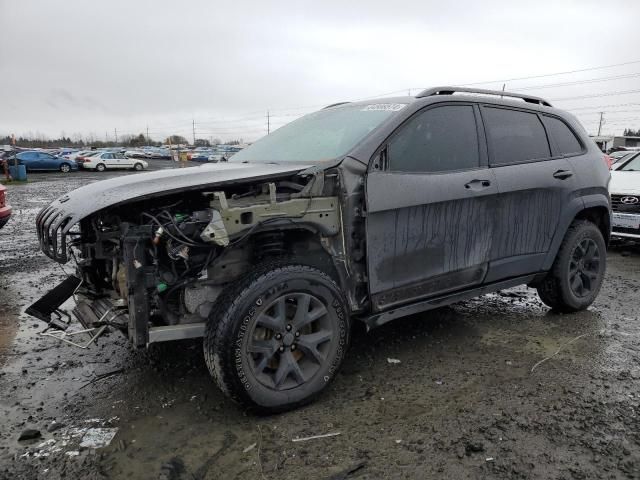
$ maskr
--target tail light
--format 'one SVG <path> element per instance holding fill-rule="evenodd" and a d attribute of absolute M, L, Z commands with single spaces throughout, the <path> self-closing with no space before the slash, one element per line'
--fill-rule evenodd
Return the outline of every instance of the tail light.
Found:
<path fill-rule="evenodd" d="M 88 160 L 87 157 L 76 157 L 75 161 L 77 162 L 75 163 L 83 163 L 87 161 Z"/>
<path fill-rule="evenodd" d="M 614 162 L 613 158 L 608 155 L 604 154 L 603 159 L 605 162 L 608 168 L 609 169 L 610 169 Z"/>

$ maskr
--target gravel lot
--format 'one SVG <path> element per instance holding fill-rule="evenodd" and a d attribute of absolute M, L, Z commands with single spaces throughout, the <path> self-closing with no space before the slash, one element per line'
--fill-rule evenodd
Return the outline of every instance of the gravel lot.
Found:
<path fill-rule="evenodd" d="M 33 222 L 38 210 L 62 193 L 103 178 L 134 173 L 81 173 L 73 174 L 32 174 L 30 183 L 9 186 L 8 195 L 15 214 L 0 236 L 0 478 L 15 479 L 101 478 L 202 479 L 259 479 L 500 478 L 545 479 L 640 478 L 640 325 L 640 248 L 621 245 L 610 250 L 607 278 L 597 302 L 586 312 L 569 315 L 551 314 L 531 289 L 521 287 L 391 323 L 368 333 L 358 327 L 342 372 L 318 402 L 293 412 L 264 418 L 248 415 L 226 400 L 210 380 L 198 342 L 162 346 L 147 352 L 134 352 L 116 332 L 84 351 L 39 335 L 45 326 L 21 312 L 64 276 L 62 268 L 45 257 L 38 249 Z M 78 445 L 88 428 L 118 429 L 111 445 L 96 450 Z M 26 429 L 37 429 L 42 437 L 28 441 L 17 441 Z M 292 439 L 331 433 L 340 434 L 297 443 Z M 153 168 L 172 168 L 171 162 L 153 162 Z"/>

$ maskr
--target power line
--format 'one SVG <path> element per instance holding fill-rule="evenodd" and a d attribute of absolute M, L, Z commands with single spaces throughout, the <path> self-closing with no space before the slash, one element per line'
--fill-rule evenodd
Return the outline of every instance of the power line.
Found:
<path fill-rule="evenodd" d="M 569 86 L 579 85 L 621 79 L 634 78 L 640 76 L 640 72 L 636 73 L 615 76 L 595 78 L 591 79 L 586 79 L 577 81 L 560 83 L 532 86 L 523 87 L 515 89 L 510 89 L 516 92 L 522 91 L 531 90 Z"/>
<path fill-rule="evenodd" d="M 571 74 L 604 69 L 636 64 L 640 64 L 640 60 L 633 61 L 594 67 L 590 67 L 581 69 L 537 75 L 522 77 L 518 77 L 507 79 L 495 80 L 478 82 L 463 84 L 460 86 L 470 86 L 494 83 L 503 83 L 515 81 L 533 79 L 550 77 L 555 76 Z"/>
<path fill-rule="evenodd" d="M 623 95 L 636 93 L 640 93 L 640 89 L 635 89 L 637 90 L 617 91 L 618 92 L 600 93 L 596 94 L 579 96 L 550 99 L 548 100 L 555 101 L 560 101 L 577 100 L 593 98 L 599 98 L 609 96 Z"/>

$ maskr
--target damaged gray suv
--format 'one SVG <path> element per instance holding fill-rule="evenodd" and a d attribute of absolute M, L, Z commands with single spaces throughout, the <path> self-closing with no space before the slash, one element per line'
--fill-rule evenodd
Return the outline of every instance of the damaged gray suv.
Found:
<path fill-rule="evenodd" d="M 98 182 L 73 191 L 44 208 L 36 219 L 41 249 L 58 263 L 74 260 L 78 271 L 27 310 L 58 329 L 69 324 L 59 306 L 73 294 L 76 300 L 75 315 L 86 328 L 120 329 L 137 348 L 156 342 L 202 337 L 206 362 L 215 382 L 227 395 L 243 405 L 262 412 L 283 411 L 311 401 L 330 384 L 346 355 L 353 321 L 361 321 L 371 328 L 401 317 L 522 284 L 536 288 L 543 302 L 557 311 L 572 312 L 587 308 L 595 299 L 603 281 L 610 230 L 609 170 L 602 154 L 575 118 L 540 98 L 502 92 L 443 87 L 423 91 L 420 95 L 332 105 L 288 124 L 232 157 L 228 163 L 126 176 Z"/>

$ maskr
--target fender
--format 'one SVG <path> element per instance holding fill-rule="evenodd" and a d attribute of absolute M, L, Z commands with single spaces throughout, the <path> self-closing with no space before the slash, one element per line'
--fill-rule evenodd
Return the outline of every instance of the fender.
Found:
<path fill-rule="evenodd" d="M 579 215 L 583 211 L 589 208 L 598 207 L 605 207 L 611 216 L 610 202 L 607 190 L 592 189 L 592 193 L 585 195 L 582 194 L 578 197 L 574 197 L 564 209 L 559 222 L 549 250 L 543 263 L 543 269 L 546 271 L 550 270 L 556 257 L 562 242 L 570 225 Z M 610 229 L 610 220 L 607 228 Z M 606 236 L 604 240 L 608 241 Z"/>

